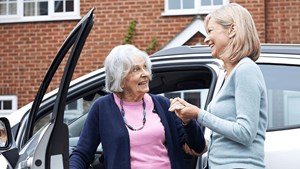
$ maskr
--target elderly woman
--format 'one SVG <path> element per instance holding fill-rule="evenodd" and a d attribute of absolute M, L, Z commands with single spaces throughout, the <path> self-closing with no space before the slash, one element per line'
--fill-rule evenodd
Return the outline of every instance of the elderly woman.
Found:
<path fill-rule="evenodd" d="M 188 125 L 184 125 L 174 113 L 168 111 L 170 100 L 162 96 L 149 94 L 149 82 L 151 78 L 151 63 L 148 55 L 144 52 L 131 45 L 121 45 L 114 48 L 107 57 L 104 64 L 106 72 L 106 89 L 112 93 L 97 100 L 93 105 L 89 113 L 80 137 L 76 150 L 73 151 L 70 158 L 70 168 L 85 169 L 89 164 L 93 162 L 95 152 L 100 142 L 102 143 L 105 168 L 112 169 L 146 169 L 150 168 L 169 169 L 182 169 L 186 168 L 184 161 L 184 153 L 186 153 L 194 155 L 203 151 L 206 145 L 201 129 L 196 121 L 191 120 Z"/>

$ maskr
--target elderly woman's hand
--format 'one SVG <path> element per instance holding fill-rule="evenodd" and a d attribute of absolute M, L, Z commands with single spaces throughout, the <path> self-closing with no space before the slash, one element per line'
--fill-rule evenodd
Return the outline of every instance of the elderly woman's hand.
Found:
<path fill-rule="evenodd" d="M 184 143 L 182 147 L 185 153 L 193 156 L 200 156 L 206 152 L 207 152 L 208 144 L 207 139 L 206 142 L 205 147 L 202 152 L 199 152 L 199 153 L 194 150 L 187 145 L 185 142 L 185 145 Z"/>
<path fill-rule="evenodd" d="M 200 110 L 200 108 L 191 104 L 190 104 L 184 100 L 180 98 L 173 98 L 175 99 L 170 99 L 171 104 L 169 110 L 170 111 L 174 111 L 179 118 L 184 122 L 182 123 L 188 124 L 188 122 L 192 119 L 194 119 L 198 117 L 198 113 Z"/>

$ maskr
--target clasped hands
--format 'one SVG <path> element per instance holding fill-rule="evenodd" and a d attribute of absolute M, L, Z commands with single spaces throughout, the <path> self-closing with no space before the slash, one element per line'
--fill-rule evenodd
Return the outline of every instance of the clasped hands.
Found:
<path fill-rule="evenodd" d="M 188 124 L 190 120 L 195 119 L 198 117 L 198 113 L 200 110 L 200 108 L 189 103 L 182 99 L 177 97 L 178 98 L 170 99 L 171 105 L 170 103 L 169 111 L 174 112 L 180 118 L 182 122 L 186 125 Z M 207 142 L 204 150 L 200 153 L 198 153 L 196 152 L 185 143 L 182 148 L 188 154 L 195 156 L 199 156 L 206 152 L 207 150 Z"/>
<path fill-rule="evenodd" d="M 191 104 L 180 98 L 176 97 L 177 98 L 170 99 L 171 105 L 170 103 L 169 111 L 175 112 L 176 115 L 181 119 L 184 124 L 188 124 L 191 119 L 196 119 L 198 116 L 198 112 L 201 110 L 198 107 Z"/>

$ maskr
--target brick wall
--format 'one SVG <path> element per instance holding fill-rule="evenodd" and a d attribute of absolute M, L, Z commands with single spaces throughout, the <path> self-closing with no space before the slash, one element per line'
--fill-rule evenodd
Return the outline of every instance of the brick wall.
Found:
<path fill-rule="evenodd" d="M 292 0 L 274 1 L 268 0 L 268 5 L 266 10 L 267 12 L 267 16 L 266 23 L 267 21 L 266 32 L 267 36 L 266 37 L 267 42 L 280 43 L 289 43 L 287 44 L 296 43 L 300 44 L 300 1 L 298 0 Z"/>
<path fill-rule="evenodd" d="M 116 0 L 107 0 L 95 1 L 81 0 L 81 14 L 84 15 L 90 8 L 95 7 L 95 24 L 88 38 L 77 66 L 73 79 L 96 69 L 102 66 L 103 59 L 114 46 L 121 44 L 127 31 L 130 21 L 134 20 L 137 21 L 136 30 L 136 34 L 132 42 L 141 49 L 145 49 L 151 42 L 153 38 L 157 39 L 157 51 L 161 48 L 179 33 L 192 21 L 194 16 L 160 16 L 164 9 L 164 0 L 128 0 L 124 1 Z M 34 97 L 45 73 L 52 61 L 58 49 L 68 34 L 77 23 L 79 21 L 66 21 L 62 22 L 44 22 L 30 23 L 0 24 L 0 95 L 5 94 L 18 95 L 18 108 L 31 101 Z M 239 3 L 247 8 L 253 16 L 262 42 L 267 43 L 300 43 L 299 14 L 300 9 L 300 4 L 299 0 L 284 0 L 280 1 L 262 0 L 237 0 L 233 2 Z M 57 87 L 64 67 L 60 67 L 60 71 L 56 74 L 50 87 L 49 91 Z M 202 34 L 197 34 L 186 43 L 190 45 L 195 44 L 202 43 L 204 38 Z"/>

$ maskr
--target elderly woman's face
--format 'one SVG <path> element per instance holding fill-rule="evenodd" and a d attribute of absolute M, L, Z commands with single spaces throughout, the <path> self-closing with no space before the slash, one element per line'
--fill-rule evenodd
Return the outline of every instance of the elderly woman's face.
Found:
<path fill-rule="evenodd" d="M 143 95 L 149 91 L 149 88 L 150 74 L 147 68 L 145 61 L 141 58 L 139 58 L 133 66 L 127 75 L 124 79 L 123 84 L 124 93 L 127 94 L 129 94 L 135 96 Z"/>

